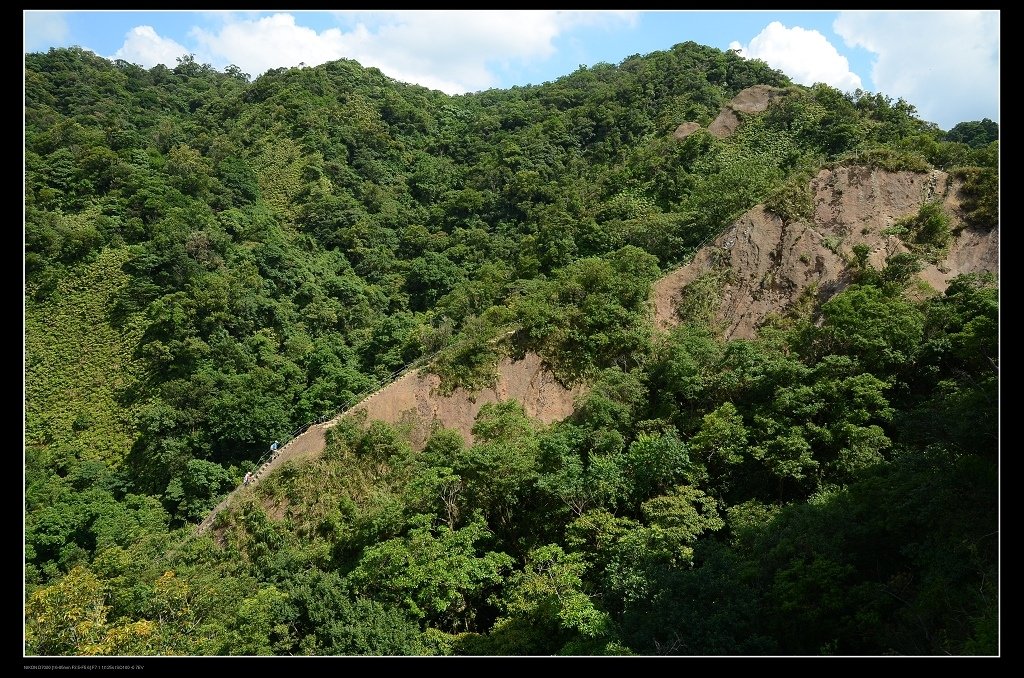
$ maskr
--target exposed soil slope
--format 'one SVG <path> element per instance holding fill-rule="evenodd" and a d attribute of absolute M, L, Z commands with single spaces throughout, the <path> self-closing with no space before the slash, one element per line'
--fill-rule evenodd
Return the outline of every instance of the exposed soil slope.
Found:
<path fill-rule="evenodd" d="M 657 327 L 664 329 L 681 322 L 676 310 L 683 290 L 702 274 L 725 270 L 727 274 L 716 316 L 727 338 L 750 338 L 770 314 L 787 311 L 810 289 L 822 302 L 847 286 L 851 279 L 850 262 L 854 245 L 865 244 L 870 248 L 869 263 L 880 268 L 891 255 L 909 250 L 898 237 L 881 233 L 899 219 L 915 213 L 924 202 L 939 198 L 952 218 L 954 230 L 960 226 L 958 188 L 943 171 L 925 173 L 891 172 L 865 167 L 841 167 L 822 171 L 810 182 L 815 211 L 811 219 L 787 223 L 759 205 L 745 214 L 708 246 L 700 250 L 691 262 L 655 283 L 653 299 Z M 951 278 L 964 272 L 998 271 L 998 230 L 983 232 L 964 229 L 955 237 L 944 260 L 923 270 L 919 276 L 938 291 L 943 291 Z"/>
<path fill-rule="evenodd" d="M 416 371 L 397 381 L 353 409 L 352 413 L 365 411 L 369 420 L 377 419 L 394 423 L 412 424 L 411 442 L 418 450 L 425 443 L 434 422 L 461 432 L 468 442 L 472 440 L 472 427 L 476 416 L 484 404 L 512 399 L 522 403 L 528 416 L 546 424 L 560 420 L 572 413 L 575 398 L 583 392 L 582 388 L 566 389 L 547 371 L 543 369 L 540 356 L 529 353 L 519 362 L 506 357 L 499 363 L 497 384 L 493 387 L 472 393 L 460 388 L 447 397 L 437 393 L 440 379 L 437 375 Z"/>
<path fill-rule="evenodd" d="M 326 448 L 325 432 L 344 417 L 357 416 L 365 412 L 367 421 L 380 420 L 395 424 L 411 424 L 410 438 L 414 449 L 422 449 L 435 423 L 457 430 L 471 443 L 474 420 L 484 404 L 513 399 L 522 403 L 527 415 L 542 423 L 549 423 L 563 419 L 572 413 L 576 398 L 586 391 L 583 387 L 567 389 L 542 367 L 541 357 L 528 352 L 522 360 L 516 361 L 506 357 L 498 365 L 498 378 L 494 387 L 471 393 L 461 388 L 446 396 L 437 392 L 441 377 L 421 370 L 413 370 L 375 393 L 356 406 L 328 422 L 312 426 L 282 447 L 276 456 L 264 466 L 249 487 L 239 487 L 215 507 L 199 527 L 199 533 L 209 529 L 216 515 L 232 501 L 236 494 L 250 492 L 261 479 L 285 463 L 318 455 Z"/>

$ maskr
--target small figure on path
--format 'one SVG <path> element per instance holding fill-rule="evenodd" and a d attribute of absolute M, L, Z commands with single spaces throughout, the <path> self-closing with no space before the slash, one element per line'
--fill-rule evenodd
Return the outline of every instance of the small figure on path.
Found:
<path fill-rule="evenodd" d="M 244 477 L 243 484 L 244 486 L 248 486 L 250 483 L 252 479 L 252 473 L 247 471 Z"/>

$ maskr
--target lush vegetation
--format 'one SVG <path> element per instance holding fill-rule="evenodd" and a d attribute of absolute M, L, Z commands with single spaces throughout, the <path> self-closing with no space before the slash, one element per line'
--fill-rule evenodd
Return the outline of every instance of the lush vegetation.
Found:
<path fill-rule="evenodd" d="M 908 302 L 903 270 L 860 268 L 858 283 L 821 307 L 819 323 L 805 316 L 766 331 L 755 341 L 721 343 L 697 314 L 668 337 L 654 338 L 646 308 L 651 282 L 757 202 L 792 220 L 807 216 L 806 176 L 823 164 L 858 162 L 893 169 L 945 169 L 964 179 L 968 223 L 990 229 L 998 220 L 998 130 L 985 120 L 943 131 L 917 118 L 913 107 L 878 94 L 798 87 L 760 62 L 686 42 L 663 52 L 579 70 L 549 84 L 453 97 L 397 82 L 351 61 L 271 71 L 253 81 L 234 66 L 221 73 L 190 58 L 148 70 L 72 48 L 25 56 L 25 203 L 26 337 L 25 562 L 26 654 L 641 654 L 994 653 L 997 635 L 998 293 L 991 279 L 960 278 L 940 297 Z M 441 350 L 435 366 L 446 387 L 487 384 L 501 354 L 538 351 L 562 382 L 592 385 L 570 420 L 539 428 L 512 402 L 483 409 L 470 446 L 454 431 L 436 430 L 422 452 L 413 452 L 398 428 L 380 423 L 337 427 L 322 458 L 262 480 L 255 495 L 219 519 L 217 537 L 191 538 L 191 527 L 251 469 L 269 441 L 340 407 L 405 364 Z M 679 142 L 670 133 L 684 120 L 708 124 L 736 92 L 758 83 L 786 88 L 787 96 L 724 140 L 700 130 Z M 934 256 L 950 239 L 949 217 L 928 207 L 900 225 L 924 256 Z"/>

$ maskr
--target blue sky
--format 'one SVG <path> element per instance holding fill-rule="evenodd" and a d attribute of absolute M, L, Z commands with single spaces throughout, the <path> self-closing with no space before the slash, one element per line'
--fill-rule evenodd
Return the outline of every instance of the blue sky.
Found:
<path fill-rule="evenodd" d="M 392 78 L 454 93 L 542 83 L 603 61 L 614 65 L 634 54 L 648 54 L 689 40 L 721 49 L 739 48 L 745 57 L 762 59 L 803 85 L 821 81 L 848 92 L 856 88 L 904 99 L 916 107 L 920 116 L 946 130 L 962 120 L 999 119 L 1000 13 L 996 10 L 834 11 L 424 10 L 333 11 L 23 11 L 25 52 L 44 51 L 51 47 L 77 45 L 108 58 L 120 58 L 149 68 L 160 62 L 173 67 L 181 54 L 194 54 L 197 60 L 221 69 L 233 63 L 254 78 L 270 68 L 318 64 L 345 57 L 379 69 Z"/>

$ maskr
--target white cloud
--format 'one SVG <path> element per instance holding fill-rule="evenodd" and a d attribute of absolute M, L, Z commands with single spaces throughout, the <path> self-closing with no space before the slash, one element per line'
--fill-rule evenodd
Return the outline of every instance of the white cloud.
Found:
<path fill-rule="evenodd" d="M 370 33 L 362 23 L 358 26 L 365 31 L 356 59 L 365 65 L 376 66 L 396 79 L 424 84 L 431 79 L 440 79 L 447 82 L 429 85 L 452 93 L 483 89 L 495 85 L 496 77 L 488 68 L 488 62 L 548 58 L 554 53 L 553 40 L 570 20 L 555 11 L 524 11 L 461 12 L 453 11 L 411 12 L 395 13 L 393 22 L 381 25 L 375 33 Z"/>
<path fill-rule="evenodd" d="M 279 13 L 271 16 L 254 19 L 240 19 L 234 16 L 225 16 L 223 24 L 214 32 L 200 28 L 193 28 L 190 34 L 198 43 L 202 52 L 211 56 L 215 62 L 232 63 L 254 76 L 272 68 L 298 65 L 301 61 L 310 66 L 343 57 L 351 41 L 344 39 L 340 30 L 334 28 L 318 33 L 312 29 L 297 25 L 292 14 Z"/>
<path fill-rule="evenodd" d="M 774 68 L 781 70 L 795 82 L 808 86 L 821 82 L 844 91 L 850 91 L 862 87 L 861 78 L 850 70 L 849 62 L 820 32 L 799 27 L 789 28 L 774 20 L 745 46 L 735 41 L 729 44 L 731 49 L 741 49 L 743 57 L 761 59 Z"/>
<path fill-rule="evenodd" d="M 998 121 L 1000 50 L 999 11 L 954 10 L 950 11 L 843 11 L 835 21 L 832 29 L 850 46 L 860 46 L 876 54 L 872 77 L 878 91 L 893 98 L 902 98 L 915 106 L 921 119 L 936 122 L 942 129 L 949 129 L 958 122 L 986 117 Z"/>
<path fill-rule="evenodd" d="M 25 11 L 23 15 L 24 41 L 24 48 L 26 52 L 42 50 L 54 45 L 62 45 L 68 37 L 70 32 L 66 19 L 62 13 L 49 11 Z"/>
<path fill-rule="evenodd" d="M 418 11 L 333 12 L 337 21 L 348 29 L 330 28 L 320 31 L 299 24 L 293 14 L 279 13 L 262 18 L 226 13 L 219 16 L 224 21 L 215 29 L 193 28 L 190 35 L 198 43 L 197 55 L 219 67 L 232 63 L 256 77 L 270 68 L 295 66 L 302 62 L 310 66 L 341 58 L 351 58 L 366 66 L 376 67 L 392 78 L 452 93 L 460 93 L 493 87 L 499 81 L 492 68 L 497 65 L 546 59 L 555 53 L 554 39 L 573 27 L 635 23 L 635 12 L 556 11 L 542 10 L 514 11 L 508 10 L 478 11 L 428 10 Z"/>
<path fill-rule="evenodd" d="M 147 25 L 134 27 L 126 36 L 124 44 L 114 54 L 110 59 L 120 59 L 149 68 L 161 64 L 171 67 L 177 66 L 177 58 L 190 53 L 190 50 L 173 40 L 159 36 L 153 27 Z"/>

